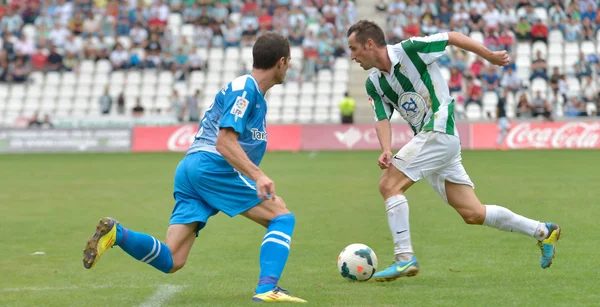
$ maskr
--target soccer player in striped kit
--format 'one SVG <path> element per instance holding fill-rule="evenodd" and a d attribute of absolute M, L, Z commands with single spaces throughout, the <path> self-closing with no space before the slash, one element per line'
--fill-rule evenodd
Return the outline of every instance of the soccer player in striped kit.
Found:
<path fill-rule="evenodd" d="M 408 201 L 404 193 L 415 183 L 425 178 L 440 197 L 456 210 L 467 224 L 484 225 L 506 231 L 517 232 L 536 238 L 542 252 L 540 264 L 543 269 L 551 265 L 555 252 L 555 246 L 560 236 L 561 230 L 558 224 L 548 222 L 544 223 L 521 216 L 504 207 L 493 205 L 483 205 L 474 193 L 474 187 L 461 162 L 461 144 L 454 116 L 454 100 L 450 95 L 448 87 L 435 61 L 445 53 L 446 46 L 451 45 L 475 53 L 495 65 L 506 66 L 511 62 L 506 51 L 491 51 L 469 37 L 457 32 L 440 33 L 424 37 L 413 37 L 395 45 L 387 45 L 382 29 L 373 22 L 362 20 L 350 27 L 347 33 L 351 59 L 357 62 L 365 70 L 372 70 L 366 81 L 366 90 L 375 113 L 376 130 L 383 151 L 378 160 L 379 167 L 384 170 L 379 183 L 379 190 L 385 202 L 388 220 L 395 246 L 395 263 L 374 275 L 375 281 L 391 281 L 403 276 L 415 276 L 419 271 L 419 265 L 412 246 L 410 237 Z M 390 118 L 395 111 L 410 125 L 416 136 L 394 156 L 392 152 Z"/>

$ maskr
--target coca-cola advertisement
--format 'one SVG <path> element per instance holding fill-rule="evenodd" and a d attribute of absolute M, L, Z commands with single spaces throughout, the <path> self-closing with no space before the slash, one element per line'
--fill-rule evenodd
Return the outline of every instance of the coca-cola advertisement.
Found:
<path fill-rule="evenodd" d="M 348 125 L 307 125 L 303 126 L 302 141 L 302 150 L 380 150 L 380 145 L 374 123 L 372 124 Z M 399 149 L 411 140 L 415 134 L 407 124 L 392 124 L 392 148 Z M 470 144 L 469 124 L 458 124 L 459 134 L 462 140 L 463 149 Z"/>
<path fill-rule="evenodd" d="M 500 146 L 511 149 L 569 149 L 600 148 L 600 123 L 596 122 L 521 122 L 517 123 L 512 123 L 509 131 L 503 142 Z M 490 149 L 497 148 L 496 140 L 500 132 L 494 123 L 472 123 L 473 135 L 472 149 Z"/>
<path fill-rule="evenodd" d="M 163 151 L 186 152 L 193 141 L 199 125 L 189 125 L 158 127 L 138 127 L 134 128 L 133 146 L 132 148 L 134 152 L 158 152 Z M 267 150 L 275 150 L 298 151 L 301 149 L 301 126 L 297 125 L 272 125 L 267 127 Z"/>

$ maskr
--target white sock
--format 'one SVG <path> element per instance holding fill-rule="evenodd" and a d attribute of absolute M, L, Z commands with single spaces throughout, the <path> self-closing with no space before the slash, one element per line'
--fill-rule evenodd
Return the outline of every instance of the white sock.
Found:
<path fill-rule="evenodd" d="M 539 241 L 543 240 L 547 236 L 548 230 L 545 224 L 522 216 L 514 213 L 510 210 L 506 208 L 494 205 L 486 205 L 486 216 L 483 225 L 505 231 L 513 232 L 517 232 L 534 237 Z"/>
<path fill-rule="evenodd" d="M 413 249 L 410 238 L 409 219 L 409 209 L 407 200 L 404 195 L 396 195 L 389 198 L 385 201 L 388 221 L 394 242 L 395 247 L 394 252 L 397 259 L 408 260 L 412 257 Z"/>

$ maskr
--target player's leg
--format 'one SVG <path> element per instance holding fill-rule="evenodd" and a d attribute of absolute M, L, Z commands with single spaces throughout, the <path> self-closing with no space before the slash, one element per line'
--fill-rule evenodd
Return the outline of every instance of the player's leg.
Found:
<path fill-rule="evenodd" d="M 533 237 L 537 239 L 542 250 L 541 267 L 546 268 L 550 266 L 554 255 L 554 249 L 556 242 L 560 236 L 561 229 L 557 224 L 551 223 L 543 223 L 517 214 L 506 208 L 495 205 L 483 205 L 476 196 L 473 185 L 458 157 L 451 165 L 438 173 L 438 176 L 432 176 L 428 179 L 441 196 L 456 210 L 467 224 L 479 225 L 483 225 L 505 231 L 514 232 L 518 232 Z"/>
<path fill-rule="evenodd" d="M 498 124 L 499 132 L 500 132 L 496 141 L 497 148 L 501 149 L 510 127 L 510 125 L 507 118 L 500 118 Z"/>
<path fill-rule="evenodd" d="M 253 181 L 237 171 L 226 171 L 207 169 L 203 181 L 198 187 L 200 193 L 212 207 L 232 217 L 242 215 L 267 228 L 266 233 L 261 243 L 260 256 L 260 272 L 258 285 L 253 300 L 267 302 L 306 302 L 299 298 L 292 296 L 286 291 L 278 287 L 277 283 L 283 271 L 289 255 L 291 239 L 295 224 L 295 216 L 287 209 L 283 200 L 279 197 L 262 201 L 257 195 L 256 186 Z M 207 156 L 206 159 L 222 159 L 221 157 Z"/>
<path fill-rule="evenodd" d="M 198 231 L 203 227 L 210 216 L 217 212 L 205 204 L 195 193 L 185 173 L 185 159 L 179 165 L 175 173 L 174 196 L 176 203 L 171 218 L 171 222 L 167 232 L 166 244 L 161 242 L 152 236 L 144 233 L 134 231 L 126 228 L 112 218 L 103 218 L 98 224 L 94 236 L 89 239 L 84 250 L 84 257 L 83 261 L 86 268 L 91 268 L 108 249 L 116 245 L 134 258 L 148 264 L 165 273 L 172 273 L 183 267 Z"/>
<path fill-rule="evenodd" d="M 258 284 L 255 290 L 256 295 L 252 300 L 259 301 L 267 301 L 271 299 L 269 296 L 283 294 L 290 295 L 277 286 L 284 269 L 290 252 L 291 242 L 295 225 L 295 216 L 287 208 L 282 198 L 276 197 L 277 198 L 268 199 L 242 213 L 242 215 L 267 228 L 266 232 L 262 240 L 259 258 L 260 260 L 260 271 Z M 292 302 L 297 298 L 291 297 Z"/>
<path fill-rule="evenodd" d="M 403 276 L 415 276 L 419 271 L 419 266 L 412 247 L 409 223 L 409 210 L 408 201 L 404 193 L 416 182 L 423 178 L 423 174 L 429 169 L 440 167 L 445 159 L 439 155 L 434 157 L 435 147 L 435 134 L 431 132 L 425 132 L 417 135 L 396 154 L 393 159 L 393 166 L 385 170 L 382 174 L 379 185 L 379 190 L 385 202 L 388 222 L 394 243 L 395 262 L 389 267 L 374 274 L 375 281 L 391 281 Z"/>

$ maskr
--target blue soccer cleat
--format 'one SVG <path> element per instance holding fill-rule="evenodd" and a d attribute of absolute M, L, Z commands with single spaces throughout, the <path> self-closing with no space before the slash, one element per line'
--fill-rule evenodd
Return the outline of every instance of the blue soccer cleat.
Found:
<path fill-rule="evenodd" d="M 392 281 L 396 279 L 404 276 L 409 277 L 416 276 L 419 271 L 419 265 L 417 260 L 414 254 L 410 261 L 397 261 L 383 271 L 378 272 L 374 274 L 375 281 L 379 282 L 388 281 Z"/>
<path fill-rule="evenodd" d="M 555 248 L 558 241 L 562 232 L 560 227 L 558 224 L 547 222 L 546 225 L 548 229 L 549 233 L 547 237 L 543 240 L 538 242 L 538 246 L 540 247 L 541 251 L 541 255 L 540 264 L 543 269 L 549 268 L 551 266 L 553 259 L 555 255 Z"/>

